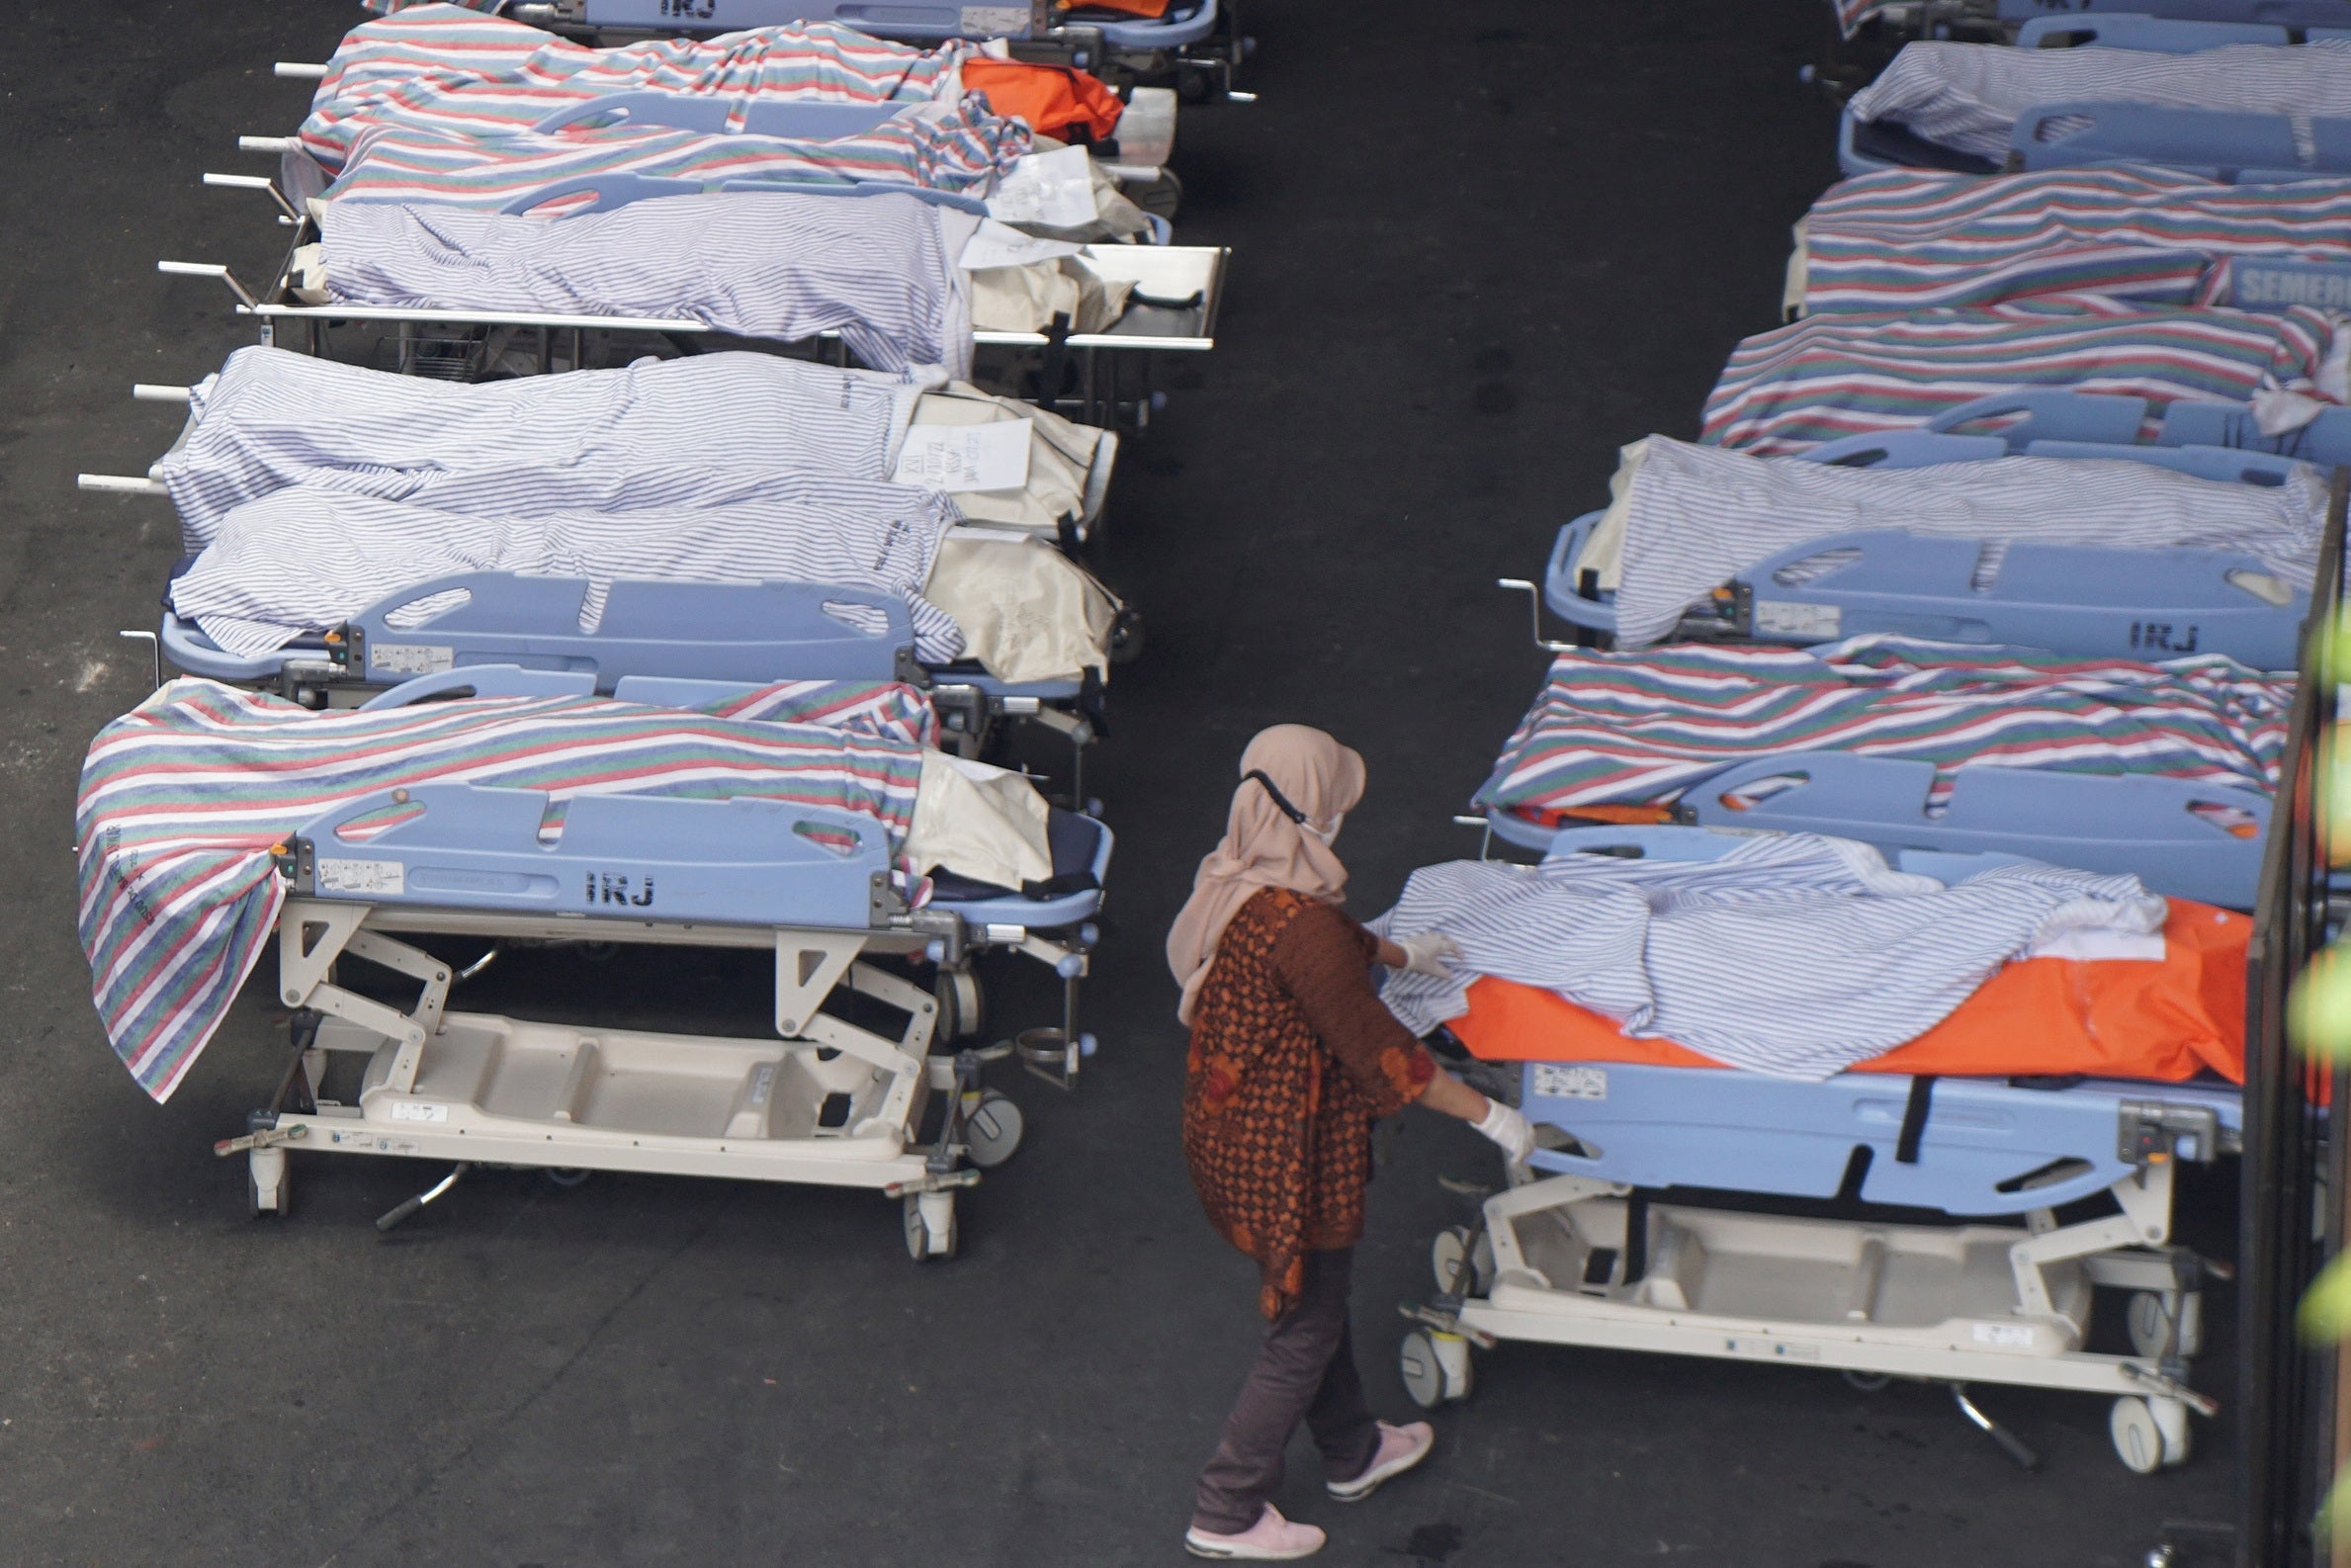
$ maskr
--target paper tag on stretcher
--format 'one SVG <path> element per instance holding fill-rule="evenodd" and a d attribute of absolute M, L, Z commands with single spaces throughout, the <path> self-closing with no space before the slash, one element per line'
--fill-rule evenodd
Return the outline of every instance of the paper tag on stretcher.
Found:
<path fill-rule="evenodd" d="M 978 425 L 925 425 L 912 427 L 905 438 L 893 476 L 893 482 L 946 491 L 1004 490 L 1021 488 L 1027 480 L 1031 449 L 1031 427 L 1027 420 L 1017 419 Z"/>
<path fill-rule="evenodd" d="M 404 867 L 402 862 L 319 857 L 314 864 L 315 886 L 320 893 L 365 896 L 398 896 L 404 894 Z"/>
<path fill-rule="evenodd" d="M 1077 242 L 1037 237 L 991 218 L 982 220 L 958 258 L 958 266 L 969 271 L 1027 265 L 1085 253 L 1085 246 Z"/>
<path fill-rule="evenodd" d="M 1052 228 L 1075 228 L 1095 220 L 1099 216 L 1091 183 L 1089 153 L 1080 145 L 1020 156 L 987 204 L 990 216 L 1005 223 L 1035 223 Z"/>
<path fill-rule="evenodd" d="M 1841 606 L 1795 601 L 1774 601 L 1757 599 L 1753 605 L 1754 629 L 1758 635 L 1793 636 L 1832 641 L 1841 635 Z"/>
<path fill-rule="evenodd" d="M 1532 1086 L 1534 1093 L 1540 1096 L 1603 1100 L 1608 1099 L 1608 1077 L 1605 1068 L 1537 1063 L 1532 1065 Z"/>
<path fill-rule="evenodd" d="M 1031 19 L 1028 7 L 1022 5 L 982 4 L 960 6 L 959 32 L 965 36 L 989 38 L 1000 36 L 1025 38 L 1029 36 Z"/>

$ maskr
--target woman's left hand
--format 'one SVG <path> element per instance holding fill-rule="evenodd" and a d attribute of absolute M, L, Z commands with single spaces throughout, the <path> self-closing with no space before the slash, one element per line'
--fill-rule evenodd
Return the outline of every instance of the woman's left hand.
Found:
<path fill-rule="evenodd" d="M 1447 978 L 1449 973 L 1444 960 L 1461 958 L 1461 950 L 1450 936 L 1440 931 L 1431 930 L 1403 938 L 1396 946 L 1398 962 L 1390 965 L 1411 973 L 1437 978 Z"/>

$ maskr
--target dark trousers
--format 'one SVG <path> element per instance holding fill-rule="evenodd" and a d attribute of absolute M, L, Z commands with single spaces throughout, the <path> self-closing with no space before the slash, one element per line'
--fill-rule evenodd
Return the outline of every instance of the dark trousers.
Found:
<path fill-rule="evenodd" d="M 1364 1400 L 1350 1339 L 1349 1310 L 1352 1248 L 1306 1255 L 1303 1291 L 1295 1307 L 1267 1325 L 1259 1354 L 1224 1429 L 1221 1442 L 1199 1477 L 1193 1525 L 1210 1532 L 1235 1533 L 1254 1525 L 1283 1479 L 1283 1451 L 1302 1419 L 1321 1450 L 1326 1478 L 1345 1482 L 1362 1474 L 1371 1463 L 1380 1441 L 1376 1423 Z"/>

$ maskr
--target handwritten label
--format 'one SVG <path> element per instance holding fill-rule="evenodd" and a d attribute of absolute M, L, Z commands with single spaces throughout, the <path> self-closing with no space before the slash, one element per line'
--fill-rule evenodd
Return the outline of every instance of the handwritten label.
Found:
<path fill-rule="evenodd" d="M 1546 1063 L 1535 1063 L 1532 1070 L 1532 1089 L 1537 1095 L 1548 1097 L 1604 1100 L 1608 1099 L 1608 1075 L 1604 1068 L 1589 1066 L 1568 1066 Z"/>
<path fill-rule="evenodd" d="M 396 861 L 321 858 L 316 859 L 314 871 L 316 889 L 321 893 L 361 896 L 401 896 L 405 892 L 403 863 Z"/>
<path fill-rule="evenodd" d="M 923 425 L 911 428 L 902 447 L 893 477 L 894 482 L 946 491 L 1009 490 L 1025 485 L 1032 444 L 1029 422 L 1019 419 L 973 425 Z"/>
<path fill-rule="evenodd" d="M 442 672 L 454 668 L 454 648 L 446 646 L 383 644 L 374 642 L 369 648 L 369 659 L 374 668 L 388 674 L 410 676 Z"/>
<path fill-rule="evenodd" d="M 1754 603 L 1754 631 L 1760 635 L 1792 636 L 1824 640 L 1833 639 L 1841 635 L 1841 607 L 1793 601 L 1759 600 Z"/>

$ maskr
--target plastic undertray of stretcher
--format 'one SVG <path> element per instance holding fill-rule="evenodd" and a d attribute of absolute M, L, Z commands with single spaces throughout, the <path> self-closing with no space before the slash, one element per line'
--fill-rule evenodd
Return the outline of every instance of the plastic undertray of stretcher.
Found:
<path fill-rule="evenodd" d="M 2043 1265 L 2053 1303 L 2071 1331 L 2016 1321 L 2018 1292 L 2009 1250 L 2029 1234 L 2019 1227 L 1883 1225 L 1662 1205 L 1649 1208 L 1648 1265 L 1641 1281 L 1622 1284 L 1625 1203 L 1603 1198 L 1524 1214 L 1512 1222 L 1522 1254 L 1551 1284 L 1551 1293 L 1587 1296 L 1625 1307 L 1770 1324 L 1862 1330 L 1973 1350 L 1985 1348 L 1970 1325 L 1988 1320 L 2015 1324 L 2014 1348 L 2053 1354 L 2079 1349 L 2089 1313 L 2090 1282 L 2074 1263 Z M 1508 1307 L 1515 1282 L 1507 1276 L 1495 1293 L 1495 1305 Z"/>
<path fill-rule="evenodd" d="M 412 1092 L 393 1095 L 383 1087 L 397 1051 L 389 1043 L 377 1051 L 366 1073 L 360 1099 L 368 1120 L 443 1125 L 453 1108 L 465 1119 L 568 1126 L 660 1137 L 821 1140 L 820 1148 L 840 1158 L 892 1158 L 901 1146 L 895 1135 L 852 1136 L 886 1093 L 886 1084 L 871 1065 L 846 1055 L 821 1060 L 818 1047 L 800 1041 L 732 1039 L 576 1027 L 484 1015 L 450 1014 L 425 1046 Z"/>

